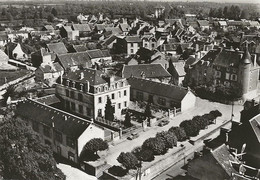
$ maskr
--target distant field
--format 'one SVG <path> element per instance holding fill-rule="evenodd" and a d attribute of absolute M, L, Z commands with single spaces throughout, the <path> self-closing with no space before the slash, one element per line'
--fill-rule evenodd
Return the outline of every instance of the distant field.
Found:
<path fill-rule="evenodd" d="M 29 71 L 24 69 L 20 69 L 22 70 L 10 71 L 1 71 L 0 69 L 0 86 L 4 84 L 5 83 L 5 79 L 6 77 L 6 81 L 9 82 L 21 77 L 29 73 Z"/>

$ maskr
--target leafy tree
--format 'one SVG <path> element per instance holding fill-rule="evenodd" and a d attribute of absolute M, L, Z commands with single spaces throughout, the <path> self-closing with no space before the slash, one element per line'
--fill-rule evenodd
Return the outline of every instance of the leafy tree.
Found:
<path fill-rule="evenodd" d="M 48 22 L 53 22 L 54 21 L 54 17 L 53 14 L 48 14 L 47 19 Z"/>
<path fill-rule="evenodd" d="M 8 21 L 12 22 L 14 19 L 12 14 L 8 12 L 7 14 L 6 12 L 6 16 L 8 20 Z"/>
<path fill-rule="evenodd" d="M 157 139 L 158 138 L 161 138 L 164 142 L 166 146 L 166 148 L 174 148 L 172 147 L 177 146 L 177 138 L 175 134 L 171 132 L 163 131 L 156 134 Z"/>
<path fill-rule="evenodd" d="M 131 127 L 132 126 L 131 121 L 130 113 L 127 111 L 125 115 L 124 125 L 127 127 Z"/>
<path fill-rule="evenodd" d="M 207 120 L 208 119 L 202 116 L 196 116 L 194 117 L 193 117 L 192 121 L 196 123 L 195 124 L 201 129 L 205 129 L 209 124 L 209 121 Z"/>
<path fill-rule="evenodd" d="M 92 153 L 95 153 L 96 155 L 97 151 L 102 151 L 108 149 L 108 143 L 102 139 L 100 138 L 94 138 L 92 139 L 86 143 L 84 147 L 84 151 Z"/>
<path fill-rule="evenodd" d="M 143 161 L 150 162 L 154 160 L 154 155 L 152 150 L 146 149 L 143 150 L 142 148 L 141 151 L 137 154 L 137 158 L 141 161 Z"/>
<path fill-rule="evenodd" d="M 52 8 L 51 13 L 52 15 L 56 17 L 57 15 L 58 14 L 56 9 L 54 8 Z"/>
<path fill-rule="evenodd" d="M 190 120 L 186 120 L 182 122 L 181 121 L 180 127 L 183 127 L 187 135 L 188 136 L 189 136 L 193 137 L 198 135 L 200 130 L 200 129 L 197 124 L 196 122 Z"/>
<path fill-rule="evenodd" d="M 158 138 L 154 137 L 156 138 L 150 138 L 144 141 L 143 146 L 142 144 L 142 149 L 149 149 L 153 151 L 154 155 L 160 155 L 166 152 L 167 149 L 165 144 L 163 140 L 161 139 L 163 138 Z"/>
<path fill-rule="evenodd" d="M 53 153 L 49 146 L 47 146 L 41 143 L 39 135 L 34 132 L 30 127 L 26 125 L 26 122 L 18 118 L 16 118 L 12 115 L 9 114 L 5 116 L 4 120 L 0 122 L 0 175 L 5 179 L 22 179 L 20 180 L 34 179 L 43 180 L 48 179 L 52 180 L 61 179 L 65 179 L 64 175 L 56 166 L 56 162 L 53 157 Z"/>
<path fill-rule="evenodd" d="M 209 114 L 212 114 L 215 118 L 223 116 L 222 115 L 222 113 L 218 110 L 213 110 L 209 112 L 211 113 Z"/>
<path fill-rule="evenodd" d="M 178 141 L 183 141 L 187 139 L 187 136 L 185 131 L 184 128 L 180 127 L 172 127 L 167 131 L 174 133 L 177 138 Z"/>
<path fill-rule="evenodd" d="M 115 120 L 114 119 L 114 109 L 112 105 L 111 101 L 109 97 L 107 97 L 107 102 L 105 108 L 105 119 L 111 121 Z"/>
<path fill-rule="evenodd" d="M 129 152 L 123 153 L 125 152 L 121 152 L 119 156 L 117 157 L 117 161 L 123 165 L 127 170 L 134 169 L 136 169 L 138 167 L 139 163 L 137 158 L 133 153 Z"/>
<path fill-rule="evenodd" d="M 146 106 L 144 113 L 145 116 L 149 118 L 150 117 L 152 116 L 150 105 L 150 104 L 149 102 Z"/>

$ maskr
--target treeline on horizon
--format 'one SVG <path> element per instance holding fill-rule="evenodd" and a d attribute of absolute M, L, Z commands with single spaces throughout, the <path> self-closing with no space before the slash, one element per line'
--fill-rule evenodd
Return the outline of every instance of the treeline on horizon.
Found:
<path fill-rule="evenodd" d="M 23 24 L 28 26 L 33 25 L 35 26 L 41 23 L 40 19 L 46 19 L 51 23 L 55 17 L 62 18 L 66 18 L 70 21 L 76 21 L 76 17 L 79 13 L 97 15 L 102 12 L 105 17 L 113 18 L 124 17 L 134 17 L 138 16 L 145 19 L 155 12 L 153 11 L 157 5 L 161 5 L 165 7 L 165 12 L 163 18 L 180 18 L 186 13 L 196 14 L 199 19 L 207 18 L 207 16 L 234 19 L 242 18 L 251 19 L 255 19 L 260 16 L 256 6 L 251 4 L 232 4 L 216 3 L 202 2 L 204 3 L 196 2 L 162 2 L 140 1 L 78 1 L 58 3 L 58 1 L 44 1 L 40 2 L 17 2 L 9 4 L 0 3 L 2 8 L 0 8 L 0 20 L 2 21 L 6 20 L 11 22 L 14 20 L 23 20 Z"/>

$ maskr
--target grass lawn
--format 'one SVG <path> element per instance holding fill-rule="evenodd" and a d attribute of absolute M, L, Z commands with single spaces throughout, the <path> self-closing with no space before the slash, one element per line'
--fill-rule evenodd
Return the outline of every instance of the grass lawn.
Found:
<path fill-rule="evenodd" d="M 2 85 L 5 83 L 5 79 L 6 77 L 6 82 L 9 82 L 19 78 L 29 73 L 31 71 L 29 71 L 25 69 L 18 69 L 20 70 L 8 71 L 1 71 L 0 69 L 0 85 Z"/>

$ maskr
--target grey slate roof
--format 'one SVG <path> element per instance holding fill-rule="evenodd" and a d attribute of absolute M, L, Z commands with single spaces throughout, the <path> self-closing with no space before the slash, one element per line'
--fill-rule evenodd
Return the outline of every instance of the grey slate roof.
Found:
<path fill-rule="evenodd" d="M 144 75 L 148 78 L 160 78 L 171 77 L 171 74 L 166 70 L 165 70 L 161 64 L 140 64 L 138 65 L 126 65 L 124 66 L 122 71 L 122 75 L 124 78 L 128 78 L 132 76 L 135 77 L 139 78 L 142 77 L 142 74 L 146 74 Z"/>
<path fill-rule="evenodd" d="M 15 112 L 18 115 L 24 118 L 32 120 L 45 125 L 51 127 L 54 125 L 54 129 L 55 129 L 72 138 L 77 139 L 86 129 L 90 124 L 90 123 L 91 122 L 81 118 L 65 112 L 41 103 L 33 100 L 28 99 L 28 100 L 21 102 L 18 103 L 17 108 Z"/>
<path fill-rule="evenodd" d="M 156 95 L 173 99 L 177 100 L 180 102 L 181 102 L 188 92 L 188 90 L 184 88 L 178 86 L 172 85 L 156 82 L 149 80 L 139 78 L 131 77 L 128 79 L 128 83 L 132 86 L 129 87 L 132 89 L 138 90 L 152 94 Z"/>
<path fill-rule="evenodd" d="M 56 54 L 66 54 L 68 51 L 64 44 L 65 43 L 60 42 L 58 43 L 53 43 L 47 44 L 47 46 L 50 52 L 54 52 Z"/>

